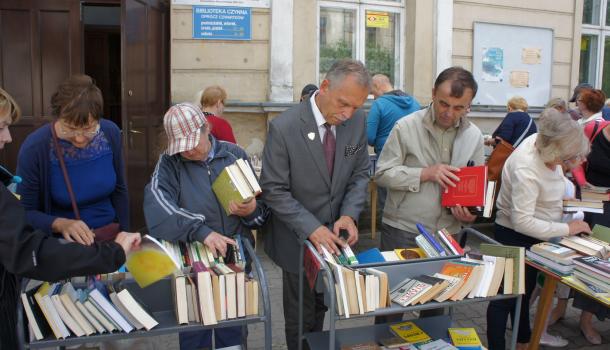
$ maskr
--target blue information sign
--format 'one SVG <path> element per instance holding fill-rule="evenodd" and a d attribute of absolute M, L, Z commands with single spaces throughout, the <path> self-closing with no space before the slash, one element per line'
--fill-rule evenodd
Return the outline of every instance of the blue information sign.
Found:
<path fill-rule="evenodd" d="M 224 40 L 251 40 L 251 8 L 235 7 L 193 6 L 193 39 Z"/>

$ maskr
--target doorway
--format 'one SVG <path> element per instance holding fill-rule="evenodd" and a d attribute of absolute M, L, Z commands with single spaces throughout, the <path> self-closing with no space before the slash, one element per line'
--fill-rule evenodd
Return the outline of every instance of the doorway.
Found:
<path fill-rule="evenodd" d="M 111 120 L 122 129 L 121 103 L 121 11 L 120 2 L 113 4 L 83 4 L 82 9 L 83 39 L 84 73 L 92 77 L 102 92 L 104 103 L 103 117 Z"/>

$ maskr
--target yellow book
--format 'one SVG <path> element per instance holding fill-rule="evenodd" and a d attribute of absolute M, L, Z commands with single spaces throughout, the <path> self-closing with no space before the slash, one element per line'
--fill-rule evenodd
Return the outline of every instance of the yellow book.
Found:
<path fill-rule="evenodd" d="M 400 260 L 418 259 L 427 257 L 427 256 L 423 250 L 424 249 L 418 248 L 400 248 L 398 249 L 394 249 L 395 254 L 397 255 Z"/>
<path fill-rule="evenodd" d="M 414 323 L 410 321 L 400 323 L 391 325 L 390 324 L 390 329 L 395 335 L 400 337 L 406 341 L 413 344 L 422 343 L 432 339 Z"/>
<path fill-rule="evenodd" d="M 222 171 L 214 181 L 212 185 L 212 189 L 223 207 L 228 216 L 230 215 L 229 208 L 229 204 L 231 201 L 240 202 L 247 202 L 255 196 L 248 184 L 247 180 L 239 168 L 235 163 L 226 167 Z"/>
<path fill-rule="evenodd" d="M 460 349 L 480 349 L 482 345 L 477 333 L 474 328 L 449 328 L 448 331 L 454 346 Z"/>
<path fill-rule="evenodd" d="M 126 261 L 126 266 L 139 286 L 143 288 L 171 274 L 180 268 L 179 264 L 174 260 L 164 246 L 154 238 L 145 234 L 140 245 L 140 249 L 130 252 Z"/>

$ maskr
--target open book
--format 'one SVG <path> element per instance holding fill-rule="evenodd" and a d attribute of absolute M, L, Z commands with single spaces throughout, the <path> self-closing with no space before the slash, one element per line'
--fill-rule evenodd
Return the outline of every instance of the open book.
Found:
<path fill-rule="evenodd" d="M 181 267 L 178 263 L 161 243 L 152 236 L 146 235 L 142 237 L 140 249 L 130 252 L 127 257 L 126 264 L 127 267 L 140 287 L 143 288 L 171 274 Z"/>

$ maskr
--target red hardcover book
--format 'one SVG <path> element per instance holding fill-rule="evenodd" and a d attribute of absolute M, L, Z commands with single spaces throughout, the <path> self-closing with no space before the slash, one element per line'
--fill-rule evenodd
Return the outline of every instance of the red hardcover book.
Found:
<path fill-rule="evenodd" d="M 310 249 L 305 248 L 304 253 L 304 270 L 310 289 L 313 290 L 315 286 L 315 282 L 317 278 L 318 273 L 321 268 L 321 264 L 319 260 L 313 254 Z"/>
<path fill-rule="evenodd" d="M 484 207 L 485 203 L 485 195 L 487 184 L 487 166 L 474 166 L 461 168 L 460 171 L 455 173 L 460 178 L 455 187 L 449 187 L 446 191 L 442 193 L 441 200 L 442 207 L 452 207 L 458 205 L 468 207 Z"/>

